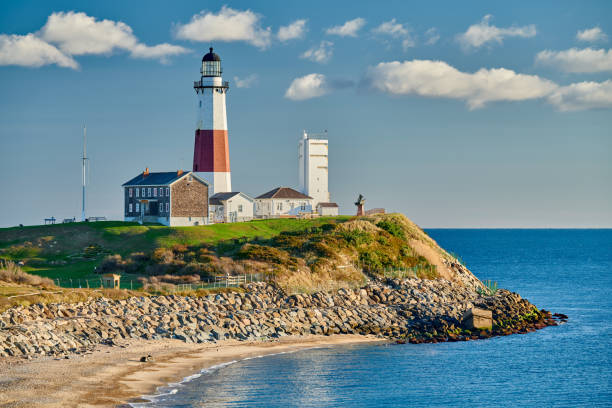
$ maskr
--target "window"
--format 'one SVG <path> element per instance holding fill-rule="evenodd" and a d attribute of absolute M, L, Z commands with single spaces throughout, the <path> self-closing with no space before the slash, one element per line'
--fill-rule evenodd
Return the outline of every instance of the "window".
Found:
<path fill-rule="evenodd" d="M 132 193 L 132 188 L 130 188 L 129 187 L 128 192 L 129 197 L 132 197 L 133 191 Z"/>
<path fill-rule="evenodd" d="M 139 197 L 139 191 L 140 191 L 137 187 L 135 190 L 135 196 L 138 197 Z"/>
<path fill-rule="evenodd" d="M 153 188 L 153 196 L 156 197 L 157 197 L 157 188 Z"/>
<path fill-rule="evenodd" d="M 302 211 L 306 210 L 306 204 L 304 201 L 301 205 L 301 210 L 304 210 Z"/>
<path fill-rule="evenodd" d="M 238 212 L 242 212 L 243 210 L 243 206 L 242 205 L 238 205 Z"/>
<path fill-rule="evenodd" d="M 148 188 L 147 191 L 147 196 L 150 197 L 151 197 L 151 188 Z"/>
<path fill-rule="evenodd" d="M 135 207 L 136 211 L 136 212 L 140 212 L 140 208 L 139 203 L 136 203 Z"/>
<path fill-rule="evenodd" d="M 160 187 L 159 189 L 159 193 L 160 197 L 163 197 L 163 193 L 164 189 Z"/>
<path fill-rule="evenodd" d="M 170 191 L 168 187 L 166 189 L 166 196 L 168 196 L 169 198 L 170 192 Z"/>
<path fill-rule="evenodd" d="M 142 197 L 145 197 L 145 190 L 146 192 L 145 188 L 142 188 L 142 192 L 141 193 Z"/>
<path fill-rule="evenodd" d="M 283 206 L 282 202 L 280 203 L 278 203 L 277 206 L 277 210 L 281 211 L 283 210 Z"/>
<path fill-rule="evenodd" d="M 128 206 L 128 212 L 131 213 L 132 211 L 132 204 L 131 202 Z"/>
<path fill-rule="evenodd" d="M 165 206 L 166 212 L 169 212 L 169 203 L 167 203 L 169 202 L 165 203 Z"/>

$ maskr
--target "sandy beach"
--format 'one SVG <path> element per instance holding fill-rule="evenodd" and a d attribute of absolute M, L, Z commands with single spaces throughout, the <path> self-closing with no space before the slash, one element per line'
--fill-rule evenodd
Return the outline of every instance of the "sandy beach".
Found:
<path fill-rule="evenodd" d="M 69 359 L 48 357 L 43 357 L 30 360 L 12 358 L 0 360 L 0 407 L 105 407 L 128 406 L 123 404 L 141 401 L 140 396 L 154 394 L 157 387 L 176 382 L 205 368 L 225 362 L 256 356 L 315 347 L 367 342 L 384 341 L 376 337 L 353 335 L 335 335 L 331 336 L 295 336 L 282 338 L 273 342 L 244 342 L 229 340 L 214 344 L 190 344 L 177 340 L 131 340 L 118 347 L 100 346 L 91 353 L 83 355 L 72 355 Z M 153 362 L 140 362 L 140 358 L 149 354 L 153 356 Z"/>

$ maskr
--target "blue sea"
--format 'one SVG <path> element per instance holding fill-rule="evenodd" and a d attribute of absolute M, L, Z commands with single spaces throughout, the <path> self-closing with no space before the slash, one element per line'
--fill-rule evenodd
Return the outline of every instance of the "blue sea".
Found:
<path fill-rule="evenodd" d="M 410 345 L 371 344 L 312 349 L 239 361 L 208 369 L 184 382 L 161 388 L 160 393 L 149 406 L 156 407 L 500 407 L 612 407 L 612 230 L 499 230 L 489 229 L 471 230 L 433 229 L 427 231 L 440 245 L 458 255 L 479 278 L 497 281 L 499 286 L 519 293 L 540 308 L 566 314 L 570 317 L 567 324 L 530 333 L 469 342 Z"/>

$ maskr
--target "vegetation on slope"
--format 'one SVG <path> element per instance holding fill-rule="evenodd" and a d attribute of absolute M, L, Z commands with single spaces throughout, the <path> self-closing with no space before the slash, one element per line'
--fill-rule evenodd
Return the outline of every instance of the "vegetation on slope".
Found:
<path fill-rule="evenodd" d="M 178 228 L 117 222 L 83 223 L 4 229 L 0 230 L 0 259 L 23 262 L 25 271 L 53 278 L 95 278 L 104 272 L 121 272 L 125 280 L 139 278 L 143 284 L 150 285 L 160 282 L 186 283 L 221 274 L 249 274 L 274 280 L 288 291 L 310 291 L 362 285 L 369 275 L 380 275 L 389 271 L 403 270 L 422 278 L 434 278 L 448 274 L 441 260 L 451 258 L 418 227 L 401 214 L 388 214 L 369 217 L 329 217 L 310 220 L 282 219 L 262 220 L 240 223 Z"/>

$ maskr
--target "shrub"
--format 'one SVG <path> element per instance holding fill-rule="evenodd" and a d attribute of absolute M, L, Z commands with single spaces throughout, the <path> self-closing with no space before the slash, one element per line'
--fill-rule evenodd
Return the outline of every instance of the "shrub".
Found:
<path fill-rule="evenodd" d="M 369 233 L 355 229 L 356 230 L 349 230 L 341 232 L 341 237 L 350 245 L 355 246 L 359 246 L 363 244 L 368 244 L 372 242 L 372 237 Z"/>
<path fill-rule="evenodd" d="M 118 271 L 123 270 L 125 263 L 122 258 L 118 253 L 114 255 L 110 255 L 105 257 L 96 270 L 100 273 L 106 273 Z"/>
<path fill-rule="evenodd" d="M 164 264 L 168 264 L 172 262 L 174 259 L 174 254 L 172 250 L 165 248 L 158 248 L 153 252 L 152 259 L 152 260 L 158 263 Z"/>
<path fill-rule="evenodd" d="M 404 231 L 400 225 L 389 220 L 383 220 L 376 224 L 379 228 L 380 228 L 386 231 L 390 234 L 396 237 L 404 240 L 406 239 Z"/>
<path fill-rule="evenodd" d="M 55 285 L 51 279 L 26 273 L 17 265 L 11 261 L 3 262 L 5 261 L 0 261 L 0 281 L 33 286 L 39 286 L 45 288 L 55 287 Z"/>
<path fill-rule="evenodd" d="M 296 262 L 292 258 L 287 251 L 273 247 L 250 244 L 245 244 L 236 255 L 240 259 L 248 259 L 279 264 L 282 265 L 295 266 Z"/>
<path fill-rule="evenodd" d="M 181 243 L 173 245 L 172 249 L 175 253 L 180 254 L 178 253 L 183 253 L 188 251 L 188 247 L 184 244 L 179 244 Z"/>

